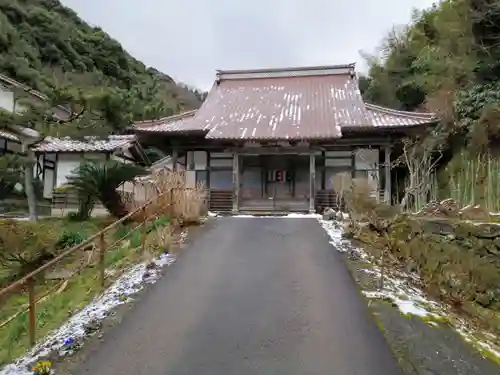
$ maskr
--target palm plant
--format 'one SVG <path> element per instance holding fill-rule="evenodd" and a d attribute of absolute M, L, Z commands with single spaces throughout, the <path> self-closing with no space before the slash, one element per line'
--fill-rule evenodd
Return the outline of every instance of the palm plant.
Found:
<path fill-rule="evenodd" d="M 128 214 L 128 210 L 117 188 L 124 182 L 131 181 L 138 176 L 148 174 L 145 169 L 136 165 L 123 163 L 113 160 L 105 162 L 85 161 L 77 168 L 72 173 L 68 179 L 69 186 L 75 189 L 80 197 L 91 197 L 96 200 L 100 201 L 110 214 L 118 218 L 122 218 Z"/>

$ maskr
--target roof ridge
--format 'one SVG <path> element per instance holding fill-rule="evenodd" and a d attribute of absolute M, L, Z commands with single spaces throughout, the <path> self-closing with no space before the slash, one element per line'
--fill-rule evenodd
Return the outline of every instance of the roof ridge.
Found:
<path fill-rule="evenodd" d="M 347 64 L 321 65 L 301 66 L 297 66 L 277 68 L 265 68 L 245 69 L 241 69 L 229 70 L 219 69 L 215 71 L 218 73 L 229 73 L 233 74 L 236 73 L 240 74 L 249 73 L 281 72 L 302 71 L 316 70 L 335 69 L 342 69 L 355 68 L 355 63 L 351 63 Z"/>
<path fill-rule="evenodd" d="M 170 122 L 170 121 L 183 118 L 192 116 L 193 115 L 197 112 L 198 109 L 197 109 L 187 111 L 174 115 L 168 116 L 163 118 L 163 120 Z"/>
<path fill-rule="evenodd" d="M 198 110 L 199 109 L 195 109 L 193 110 L 185 111 L 174 115 L 158 118 L 160 119 L 154 119 L 138 121 L 134 122 L 133 127 L 135 127 L 142 124 L 151 124 L 151 126 L 155 126 L 160 124 L 162 123 L 166 123 L 194 115 Z"/>
<path fill-rule="evenodd" d="M 316 76 L 339 75 L 355 75 L 355 63 L 349 63 L 351 64 L 333 65 L 326 65 L 310 66 L 294 67 L 272 68 L 265 68 L 234 70 L 216 70 L 216 82 L 223 80 L 253 79 L 274 78 L 286 78 L 297 77 Z"/>
<path fill-rule="evenodd" d="M 102 139 L 73 139 L 70 137 L 57 137 L 47 136 L 36 146 L 34 148 L 35 151 L 42 152 L 92 152 L 107 151 L 106 147 L 116 149 L 127 144 L 132 144 L 137 140 L 133 139 L 114 139 L 110 138 Z"/>
<path fill-rule="evenodd" d="M 375 110 L 380 112 L 384 112 L 388 114 L 394 114 L 406 117 L 414 118 L 427 119 L 432 119 L 436 118 L 436 117 L 435 113 L 429 112 L 415 112 L 398 110 L 385 107 L 365 102 L 365 108 Z"/>

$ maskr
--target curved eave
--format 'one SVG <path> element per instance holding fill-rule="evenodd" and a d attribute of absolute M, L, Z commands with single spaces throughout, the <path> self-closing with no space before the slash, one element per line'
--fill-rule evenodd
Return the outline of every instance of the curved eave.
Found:
<path fill-rule="evenodd" d="M 372 104 L 365 103 L 367 123 L 363 125 L 366 127 L 373 127 L 379 129 L 397 128 L 399 131 L 403 128 L 413 128 L 423 126 L 427 126 L 435 124 L 439 122 L 439 118 L 433 113 L 411 112 L 391 109 Z"/>
<path fill-rule="evenodd" d="M 155 135 L 164 136 L 179 136 L 202 135 L 206 135 L 209 131 L 196 129 L 190 130 L 165 130 L 143 129 L 139 129 L 137 128 L 133 130 L 139 134 Z"/>
<path fill-rule="evenodd" d="M 438 121 L 429 122 L 409 125 L 396 125 L 374 126 L 369 125 L 351 126 L 342 126 L 342 133 L 382 133 L 386 134 L 391 133 L 403 133 L 412 132 L 419 129 L 436 126 Z"/>
<path fill-rule="evenodd" d="M 370 110 L 387 114 L 418 119 L 427 120 L 437 119 L 436 114 L 431 112 L 414 112 L 398 110 L 392 109 L 385 107 L 365 102 L 365 106 L 367 110 Z"/>
<path fill-rule="evenodd" d="M 0 130 L 0 139 L 4 139 L 10 142 L 12 142 L 21 143 L 18 136 L 10 132 L 2 130 Z"/>
<path fill-rule="evenodd" d="M 339 139 L 343 138 L 340 136 L 324 135 L 308 135 L 306 136 L 282 137 L 275 137 L 271 136 L 267 137 L 218 137 L 213 136 L 211 137 L 206 137 L 207 140 L 222 141 L 240 141 L 244 142 L 248 141 L 267 142 L 287 142 L 294 141 L 292 142 L 311 141 L 319 141 Z"/>
<path fill-rule="evenodd" d="M 146 133 L 151 134 L 174 135 L 186 133 L 190 134 L 194 132 L 200 132 L 200 130 L 191 127 L 189 121 L 193 118 L 197 111 L 196 109 L 156 120 L 148 120 L 134 123 L 132 130 L 136 133 Z"/>

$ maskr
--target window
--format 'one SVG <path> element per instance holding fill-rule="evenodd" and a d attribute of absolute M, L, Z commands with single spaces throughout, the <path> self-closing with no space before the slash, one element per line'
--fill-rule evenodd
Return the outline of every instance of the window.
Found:
<path fill-rule="evenodd" d="M 205 187 L 208 187 L 208 172 L 206 171 L 196 171 L 196 182 L 197 184 L 201 184 Z"/>

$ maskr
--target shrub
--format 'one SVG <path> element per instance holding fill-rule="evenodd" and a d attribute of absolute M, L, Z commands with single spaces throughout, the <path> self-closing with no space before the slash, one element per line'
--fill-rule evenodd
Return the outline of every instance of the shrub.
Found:
<path fill-rule="evenodd" d="M 70 248 L 79 244 L 83 242 L 87 238 L 86 235 L 80 232 L 72 231 L 65 231 L 60 237 L 58 241 L 55 246 L 57 250 L 58 249 Z"/>
<path fill-rule="evenodd" d="M 125 182 L 133 180 L 136 177 L 148 173 L 144 168 L 131 164 L 127 164 L 112 160 L 104 162 L 97 162 L 88 160 L 79 165 L 68 178 L 68 183 L 72 188 L 76 190 L 80 199 L 80 210 L 81 214 L 90 213 L 94 201 L 98 199 L 112 215 L 118 218 L 126 216 L 129 212 L 120 194 L 116 189 Z"/>
<path fill-rule="evenodd" d="M 496 254 L 497 248 L 494 240 L 482 239 L 475 236 L 474 231 L 478 230 L 476 225 L 468 223 L 448 224 L 444 230 L 439 229 L 445 225 L 441 221 L 435 223 L 427 219 L 417 218 L 406 215 L 399 215 L 390 227 L 388 232 L 389 244 L 388 249 L 393 260 L 408 271 L 417 272 L 428 292 L 456 306 L 461 306 L 466 302 L 474 302 L 491 309 L 500 310 L 500 270 L 498 266 L 499 258 Z M 376 256 L 386 245 L 375 232 L 373 227 L 365 226 L 363 230 L 357 232 L 356 238 L 369 245 L 368 249 Z"/>
<path fill-rule="evenodd" d="M 0 266 L 6 270 L 7 280 L 12 280 L 21 277 L 34 270 L 46 262 L 54 257 L 54 252 L 58 238 L 56 230 L 52 227 L 41 222 L 22 221 L 10 220 L 0 221 Z"/>
<path fill-rule="evenodd" d="M 165 215 L 153 221 L 147 225 L 147 233 L 150 233 L 151 231 L 159 229 L 166 226 L 170 223 L 170 219 L 169 217 Z"/>

